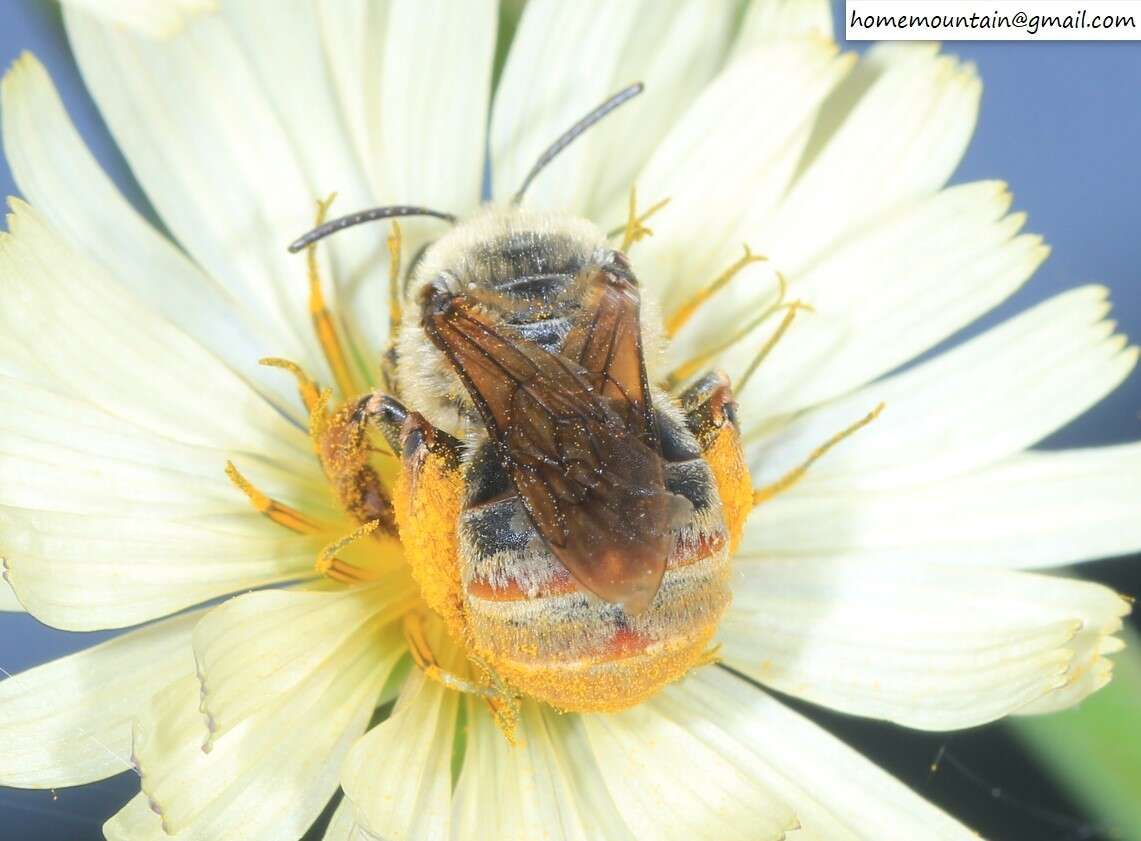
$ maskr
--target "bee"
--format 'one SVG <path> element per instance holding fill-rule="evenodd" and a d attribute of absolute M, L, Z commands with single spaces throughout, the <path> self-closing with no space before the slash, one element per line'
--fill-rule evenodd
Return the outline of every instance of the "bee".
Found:
<path fill-rule="evenodd" d="M 642 89 L 636 84 L 605 101 L 550 146 L 508 206 L 484 208 L 463 221 L 443 212 L 409 206 L 377 208 L 322 224 L 290 246 L 296 252 L 333 232 L 368 220 L 430 214 L 454 226 L 425 250 L 410 270 L 400 326 L 388 356 L 387 390 L 353 401 L 331 433 L 346 436 L 374 424 L 401 460 L 390 494 L 361 463 L 326 464 L 327 472 L 339 472 L 337 487 L 357 487 L 348 504 L 357 519 L 393 522 L 424 601 L 472 661 L 483 667 L 496 693 L 531 696 L 564 711 L 615 711 L 639 703 L 708 658 L 711 641 L 730 599 L 730 562 L 754 496 L 742 450 L 733 393 L 726 376 L 712 371 L 679 395 L 670 394 L 647 374 L 647 358 L 664 342 L 652 319 L 644 319 L 642 288 L 631 260 L 589 220 L 523 209 L 518 201 L 535 175 L 573 139 Z M 490 692 L 439 668 L 424 635 L 409 633 L 416 662 L 450 686 Z"/>

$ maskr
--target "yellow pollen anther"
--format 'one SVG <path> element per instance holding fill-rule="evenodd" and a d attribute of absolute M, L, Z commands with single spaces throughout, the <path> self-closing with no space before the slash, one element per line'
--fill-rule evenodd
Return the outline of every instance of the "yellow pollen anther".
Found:
<path fill-rule="evenodd" d="M 398 222 L 393 219 L 392 230 L 386 241 L 389 253 L 389 276 L 388 291 L 390 322 L 390 334 L 394 337 L 402 319 L 402 307 L 400 281 L 400 270 L 402 258 L 402 232 Z"/>
<path fill-rule="evenodd" d="M 612 237 L 620 233 L 624 235 L 620 250 L 625 253 L 634 244 L 648 236 L 654 235 L 652 230 L 643 224 L 656 213 L 669 204 L 669 197 L 660 200 L 639 216 L 636 207 L 636 185 L 631 185 L 628 208 L 628 218 L 625 224 L 608 232 L 608 237 Z"/>
<path fill-rule="evenodd" d="M 423 617 L 417 610 L 405 614 L 403 625 L 404 636 L 414 663 L 423 673 L 425 677 L 449 689 L 482 698 L 487 703 L 496 724 L 511 745 L 516 745 L 515 731 L 521 709 L 519 698 L 499 676 L 491 666 L 478 656 L 468 653 L 468 660 L 478 668 L 485 682 L 481 684 L 442 668 L 428 640 Z"/>
<path fill-rule="evenodd" d="M 882 412 L 885 407 L 885 403 L 880 403 L 868 414 L 831 438 L 812 452 L 806 460 L 774 482 L 754 491 L 753 500 L 754 507 L 763 504 L 792 487 L 804 477 L 811 466 L 839 443 L 875 420 Z"/>
<path fill-rule="evenodd" d="M 691 320 L 701 306 L 722 289 L 747 266 L 751 264 L 768 260 L 763 255 L 754 255 L 748 245 L 744 243 L 744 254 L 708 284 L 699 290 L 666 320 L 666 336 L 672 339 L 682 327 Z M 783 298 L 783 287 L 780 297 Z"/>
<path fill-rule="evenodd" d="M 311 413 L 319 398 L 319 392 L 317 387 L 300 366 L 290 360 L 270 357 L 258 360 L 260 365 L 282 369 L 292 373 L 297 381 L 299 392 L 306 410 Z"/>
<path fill-rule="evenodd" d="M 784 302 L 787 289 L 787 282 L 782 273 L 776 272 L 779 287 L 777 298 L 775 303 L 746 325 L 723 342 L 711 346 L 679 365 L 665 377 L 665 388 L 672 390 L 708 365 L 715 358 L 745 338 L 773 315 L 782 310 L 789 311 L 773 335 L 759 351 L 735 389 L 738 394 L 742 391 L 749 379 L 787 330 L 796 312 L 800 311 L 815 312 L 810 305 L 802 301 Z"/>
<path fill-rule="evenodd" d="M 318 523 L 300 512 L 267 496 L 248 481 L 237 469 L 231 461 L 227 461 L 225 468 L 226 475 L 248 498 L 255 509 L 277 524 L 301 534 L 314 534 L 322 529 Z"/>
<path fill-rule="evenodd" d="M 358 527 L 348 534 L 324 547 L 319 554 L 314 566 L 315 570 L 320 574 L 348 583 L 367 580 L 372 577 L 367 571 L 346 563 L 340 559 L 336 557 L 337 553 L 353 543 L 373 533 L 381 524 L 380 520 L 373 520 Z"/>
<path fill-rule="evenodd" d="M 742 393 L 753 375 L 787 331 L 799 311 L 815 312 L 811 306 L 801 301 L 794 301 L 786 305 L 782 304 L 774 308 L 774 312 L 780 309 L 787 309 L 786 313 L 774 334 L 767 340 L 741 377 L 736 389 L 738 395 Z"/>
<path fill-rule="evenodd" d="M 314 329 L 323 352 L 329 365 L 338 388 L 345 397 L 351 396 L 359 391 L 352 377 L 345 352 L 323 294 L 320 275 L 316 257 L 316 243 L 306 247 L 306 252 L 309 286 L 309 309 Z M 326 200 L 317 200 L 316 227 L 324 222 L 328 209 L 336 197 L 336 193 L 331 193 Z"/>
<path fill-rule="evenodd" d="M 310 410 L 309 427 L 309 434 L 318 453 L 321 454 L 322 450 L 321 446 L 325 435 L 329 428 L 329 409 L 332 399 L 332 390 L 328 388 L 319 391 L 316 400 Z"/>

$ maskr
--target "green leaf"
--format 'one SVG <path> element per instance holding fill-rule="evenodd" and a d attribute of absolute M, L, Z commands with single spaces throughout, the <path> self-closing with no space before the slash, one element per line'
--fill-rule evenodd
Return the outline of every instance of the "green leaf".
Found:
<path fill-rule="evenodd" d="M 1074 708 L 1051 715 L 1008 718 L 1012 728 L 1055 779 L 1093 816 L 1104 837 L 1129 841 L 1141 841 L 1141 637 L 1127 626 L 1122 633 L 1127 648 L 1114 656 L 1114 674 L 1110 683 Z"/>

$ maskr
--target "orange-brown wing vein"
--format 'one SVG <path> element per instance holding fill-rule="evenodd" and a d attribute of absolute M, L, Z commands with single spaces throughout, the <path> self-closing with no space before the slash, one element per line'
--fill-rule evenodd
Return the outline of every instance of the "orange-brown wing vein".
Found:
<path fill-rule="evenodd" d="M 657 591 L 673 541 L 672 528 L 683 500 L 665 490 L 661 455 L 643 442 L 641 429 L 632 429 L 614 408 L 623 404 L 593 385 L 588 370 L 536 344 L 504 335 L 483 312 L 459 295 L 424 315 L 424 328 L 464 382 L 506 464 L 527 511 L 544 541 L 582 585 L 605 600 L 622 604 L 633 614 L 647 608 Z"/>
<path fill-rule="evenodd" d="M 578 364 L 591 376 L 592 382 L 606 396 L 615 401 L 628 425 L 636 429 L 642 441 L 652 448 L 658 449 L 657 430 L 646 376 L 640 326 L 640 299 L 637 287 L 631 279 L 608 269 L 593 269 L 583 282 L 587 285 L 583 314 L 572 327 L 564 344 L 562 355 Z"/>

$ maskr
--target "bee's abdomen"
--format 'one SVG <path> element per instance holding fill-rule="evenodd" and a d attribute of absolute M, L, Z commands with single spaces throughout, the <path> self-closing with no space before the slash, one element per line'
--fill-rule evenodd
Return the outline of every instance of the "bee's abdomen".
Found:
<path fill-rule="evenodd" d="M 531 523 L 509 480 L 495 461 L 491 447 L 486 445 L 469 466 L 469 499 L 460 519 L 461 576 L 471 645 L 519 689 L 566 710 L 618 709 L 639 702 L 685 672 L 706 647 L 728 603 L 728 547 L 719 498 L 707 465 L 698 457 L 665 464 L 666 488 L 689 499 L 694 508 L 691 520 L 674 530 L 674 544 L 662 584 L 650 608 L 635 616 L 585 590 L 547 548 Z"/>

